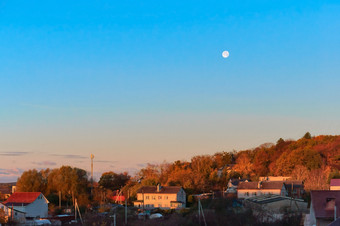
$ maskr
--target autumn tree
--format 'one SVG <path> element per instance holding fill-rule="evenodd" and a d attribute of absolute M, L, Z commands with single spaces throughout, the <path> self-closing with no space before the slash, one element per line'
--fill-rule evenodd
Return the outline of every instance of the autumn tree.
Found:
<path fill-rule="evenodd" d="M 23 173 L 18 179 L 16 186 L 17 186 L 17 190 L 21 192 L 41 192 L 45 194 L 46 193 L 47 183 L 47 177 L 49 173 L 49 169 L 45 170 L 38 171 L 35 169 L 31 169 L 33 170 L 24 171 Z"/>
<path fill-rule="evenodd" d="M 250 151 L 244 151 L 237 153 L 236 160 L 236 164 L 234 168 L 235 171 L 239 172 L 245 177 L 249 176 L 252 172 L 252 168 L 253 166 L 250 154 Z"/>
<path fill-rule="evenodd" d="M 69 166 L 63 166 L 58 169 L 53 169 L 50 173 L 48 177 L 48 189 L 49 193 L 53 193 L 58 194 L 60 191 L 63 199 L 66 200 L 72 199 L 72 202 L 74 202 L 74 199 L 77 198 L 80 205 L 88 202 L 88 185 L 89 183 L 86 171 L 78 168 L 73 168 Z"/>

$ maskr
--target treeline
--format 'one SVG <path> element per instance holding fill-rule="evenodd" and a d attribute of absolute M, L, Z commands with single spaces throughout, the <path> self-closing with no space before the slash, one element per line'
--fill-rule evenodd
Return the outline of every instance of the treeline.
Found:
<path fill-rule="evenodd" d="M 59 194 L 64 205 L 73 205 L 74 199 L 77 198 L 78 203 L 81 205 L 85 205 L 89 203 L 90 186 L 90 182 L 88 179 L 87 173 L 85 170 L 68 166 L 64 166 L 54 169 L 44 169 L 39 171 L 35 169 L 26 171 L 21 175 L 17 182 L 17 191 L 28 192 L 42 192 L 52 204 L 59 204 Z"/>
<path fill-rule="evenodd" d="M 122 190 L 123 194 L 133 199 L 138 188 L 145 185 L 181 186 L 186 190 L 187 194 L 191 194 L 225 189 L 230 178 L 244 178 L 257 181 L 260 176 L 290 176 L 294 179 L 304 181 L 306 190 L 317 189 L 328 189 L 330 178 L 340 178 L 340 136 L 319 136 L 313 137 L 307 132 L 302 138 L 296 141 L 279 139 L 275 144 L 267 143 L 253 149 L 236 152 L 219 152 L 212 155 L 203 155 L 195 156 L 189 161 L 176 161 L 172 163 L 149 164 L 138 172 L 136 176 L 132 177 L 126 173 L 104 172 L 90 197 L 90 184 L 86 172 L 81 169 L 64 166 L 58 169 L 37 171 L 31 170 L 24 172 L 18 180 L 17 186 L 20 191 L 41 191 L 45 194 L 54 197 L 61 191 L 64 199 L 68 200 L 73 196 L 78 198 L 80 203 L 84 204 L 89 201 L 98 202 L 104 202 L 111 200 L 117 190 Z"/>
<path fill-rule="evenodd" d="M 172 163 L 165 163 L 157 165 L 149 164 L 139 172 L 138 177 L 142 179 L 140 184 L 134 185 L 137 187 L 141 185 L 155 185 L 159 183 L 163 185 L 176 185 L 184 187 L 188 193 L 195 193 L 208 192 L 212 190 L 220 190 L 226 187 L 230 178 L 242 178 L 256 181 L 262 176 L 291 176 L 292 179 L 304 181 L 306 191 L 318 189 L 328 189 L 330 178 L 340 178 L 340 136 L 327 136 L 323 135 L 312 137 L 308 131 L 302 138 L 296 141 L 292 140 L 285 140 L 281 138 L 275 144 L 267 143 L 259 146 L 253 149 L 236 152 L 219 152 L 212 155 L 202 155 L 193 157 L 190 161 L 176 161 Z M 131 191 L 135 191 L 134 187 Z"/>

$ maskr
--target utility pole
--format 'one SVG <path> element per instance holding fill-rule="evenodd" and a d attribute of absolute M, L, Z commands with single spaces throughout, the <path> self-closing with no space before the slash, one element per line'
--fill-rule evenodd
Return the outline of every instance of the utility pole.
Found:
<path fill-rule="evenodd" d="M 91 159 L 91 194 L 92 196 L 93 188 L 93 162 L 94 156 L 92 153 L 90 157 Z"/>
<path fill-rule="evenodd" d="M 61 191 L 59 191 L 59 208 L 61 208 Z"/>

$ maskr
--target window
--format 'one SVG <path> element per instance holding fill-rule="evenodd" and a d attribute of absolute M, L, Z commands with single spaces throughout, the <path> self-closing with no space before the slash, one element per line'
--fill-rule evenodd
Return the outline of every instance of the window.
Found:
<path fill-rule="evenodd" d="M 165 199 L 168 200 L 168 196 L 165 196 Z"/>
<path fill-rule="evenodd" d="M 152 196 L 152 200 L 156 200 L 156 196 Z"/>
<path fill-rule="evenodd" d="M 158 207 L 162 207 L 162 204 L 158 204 Z"/>
<path fill-rule="evenodd" d="M 158 199 L 161 200 L 162 198 L 162 196 L 158 196 Z"/>
<path fill-rule="evenodd" d="M 146 196 L 145 199 L 148 200 L 149 200 L 149 196 Z"/>

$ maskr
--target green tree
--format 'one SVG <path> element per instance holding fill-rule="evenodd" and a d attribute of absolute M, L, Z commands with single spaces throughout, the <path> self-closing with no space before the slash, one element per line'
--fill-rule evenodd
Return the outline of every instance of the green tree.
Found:
<path fill-rule="evenodd" d="M 99 183 L 99 185 L 106 189 L 114 190 L 118 190 L 122 187 L 126 185 L 126 184 L 130 179 L 130 177 L 127 172 L 122 173 L 118 174 L 111 171 L 110 172 L 106 172 L 102 174 L 98 183 Z"/>
<path fill-rule="evenodd" d="M 312 137 L 310 133 L 308 132 L 302 137 L 306 139 L 311 139 Z"/>

